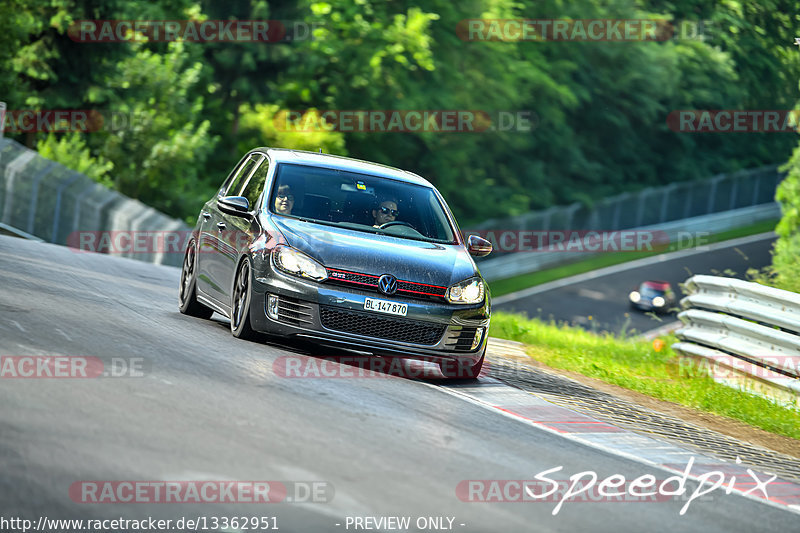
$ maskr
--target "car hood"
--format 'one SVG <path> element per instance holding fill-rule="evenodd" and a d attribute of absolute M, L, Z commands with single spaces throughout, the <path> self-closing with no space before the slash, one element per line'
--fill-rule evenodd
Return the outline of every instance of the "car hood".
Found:
<path fill-rule="evenodd" d="M 391 274 L 402 280 L 424 283 L 446 287 L 475 275 L 479 272 L 467 251 L 461 246 L 426 242 L 368 233 L 289 218 L 273 217 L 273 222 L 283 235 L 287 244 L 309 255 L 330 269 L 339 269 L 373 275 Z"/>

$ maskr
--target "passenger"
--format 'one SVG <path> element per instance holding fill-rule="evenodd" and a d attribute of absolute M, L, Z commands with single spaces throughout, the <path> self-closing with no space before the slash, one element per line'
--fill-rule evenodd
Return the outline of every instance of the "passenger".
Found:
<path fill-rule="evenodd" d="M 397 202 L 394 200 L 383 200 L 376 208 L 372 210 L 372 215 L 374 219 L 374 227 L 379 228 L 386 223 L 395 221 L 399 214 Z"/>
<path fill-rule="evenodd" d="M 294 196 L 289 185 L 284 184 L 278 187 L 275 198 L 274 205 L 274 211 L 279 214 L 286 215 L 290 215 L 294 205 Z"/>

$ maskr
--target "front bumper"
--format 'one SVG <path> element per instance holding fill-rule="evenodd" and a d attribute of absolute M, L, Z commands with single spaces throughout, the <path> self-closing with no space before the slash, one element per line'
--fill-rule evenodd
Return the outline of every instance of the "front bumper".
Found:
<path fill-rule="evenodd" d="M 250 315 L 254 329 L 270 334 L 308 338 L 318 342 L 379 355 L 402 356 L 437 361 L 456 360 L 462 363 L 476 364 L 481 358 L 487 345 L 490 307 L 488 294 L 483 304 L 472 306 L 461 306 L 357 290 L 293 277 L 270 269 L 270 275 L 253 279 Z M 369 297 L 407 304 L 407 315 L 403 317 L 364 311 L 364 301 Z M 277 317 L 267 314 L 268 294 L 278 297 Z M 477 346 L 472 348 L 476 334 L 481 336 Z"/>
<path fill-rule="evenodd" d="M 654 312 L 658 314 L 663 314 L 668 312 L 670 306 L 669 302 L 663 306 L 657 307 L 653 305 L 651 300 L 641 300 L 635 303 L 631 301 L 631 306 L 640 310 L 645 311 L 650 311 Z"/>

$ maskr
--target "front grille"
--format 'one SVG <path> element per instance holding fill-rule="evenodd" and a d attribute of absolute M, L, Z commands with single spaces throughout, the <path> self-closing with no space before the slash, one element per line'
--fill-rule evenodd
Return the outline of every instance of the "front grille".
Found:
<path fill-rule="evenodd" d="M 472 344 L 477 331 L 477 327 L 463 327 L 460 329 L 454 329 L 449 333 L 448 338 L 445 344 L 447 347 L 452 348 L 457 351 L 468 351 L 472 348 Z"/>
<path fill-rule="evenodd" d="M 278 302 L 278 320 L 296 325 L 305 324 L 312 324 L 312 310 L 311 306 L 294 298 L 284 296 L 280 296 Z"/>
<path fill-rule="evenodd" d="M 444 298 L 447 288 L 443 287 L 417 283 L 398 280 L 398 292 L 405 292 L 427 296 L 436 296 L 434 297 Z"/>
<path fill-rule="evenodd" d="M 436 344 L 445 332 L 446 325 L 410 320 L 378 317 L 373 314 L 324 306 L 320 306 L 320 316 L 322 325 L 328 329 L 383 339 L 393 340 L 415 344 L 430 345 Z"/>
<path fill-rule="evenodd" d="M 374 276 L 339 270 L 329 270 L 328 273 L 329 279 L 333 281 L 372 286 L 377 289 L 379 276 Z"/>
<path fill-rule="evenodd" d="M 438 301 L 443 301 L 448 287 L 438 286 L 403 280 L 398 280 L 397 295 L 402 295 L 410 298 L 423 299 Z M 378 282 L 379 276 L 359 273 L 335 269 L 328 269 L 328 282 L 332 283 L 358 287 L 362 289 L 378 292 Z"/>

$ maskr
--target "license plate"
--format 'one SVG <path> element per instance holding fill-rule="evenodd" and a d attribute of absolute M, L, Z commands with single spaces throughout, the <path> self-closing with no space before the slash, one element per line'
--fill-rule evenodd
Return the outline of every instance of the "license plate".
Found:
<path fill-rule="evenodd" d="M 366 298 L 364 304 L 364 309 L 369 311 L 402 316 L 406 316 L 407 312 L 407 305 L 399 303 L 383 300 L 371 298 Z"/>

